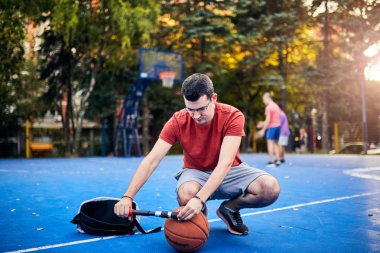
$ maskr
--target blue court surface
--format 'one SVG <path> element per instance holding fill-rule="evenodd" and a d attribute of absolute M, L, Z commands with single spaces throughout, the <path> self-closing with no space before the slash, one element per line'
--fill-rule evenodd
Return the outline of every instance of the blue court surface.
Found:
<path fill-rule="evenodd" d="M 380 156 L 288 155 L 286 164 L 276 168 L 264 168 L 268 156 L 257 154 L 243 154 L 242 159 L 249 164 L 268 171 L 278 179 L 282 188 L 281 196 L 276 203 L 266 208 L 242 210 L 243 219 L 250 229 L 249 236 L 236 236 L 227 232 L 225 224 L 216 216 L 215 211 L 222 201 L 208 201 L 209 212 L 208 216 L 211 230 L 209 240 L 199 252 L 380 252 Z M 75 216 L 82 201 L 101 196 L 120 197 L 123 193 L 137 166 L 142 158 L 79 158 L 68 159 L 0 160 L 0 180 L 1 184 L 0 225 L 1 229 L 0 252 L 7 252 L 175 252 L 166 241 L 163 231 L 155 234 L 105 237 L 80 234 L 70 220 Z M 168 156 L 163 161 L 147 183 L 137 195 L 136 200 L 141 209 L 154 210 L 171 210 L 177 207 L 174 175 L 182 164 L 182 156 Z M 164 225 L 164 219 L 152 217 L 141 217 L 141 224 L 146 229 Z"/>

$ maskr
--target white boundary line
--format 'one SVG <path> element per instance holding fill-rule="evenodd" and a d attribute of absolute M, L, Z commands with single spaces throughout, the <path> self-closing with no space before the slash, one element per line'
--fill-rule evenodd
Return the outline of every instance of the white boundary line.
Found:
<path fill-rule="evenodd" d="M 251 216 L 280 211 L 296 208 L 308 206 L 317 205 L 325 203 L 334 202 L 344 200 L 373 195 L 380 194 L 380 192 L 367 192 L 369 193 L 357 194 L 353 195 L 334 198 L 317 201 L 310 202 L 304 203 L 283 207 L 267 210 L 255 212 L 250 213 L 242 214 L 242 216 Z M 43 246 L 32 248 L 14 251 L 4 252 L 7 253 L 18 253 L 31 252 L 49 249 L 69 246 L 74 245 L 94 242 L 98 241 L 111 239 L 130 235 L 119 235 L 117 236 L 112 236 L 100 237 L 92 239 L 82 240 L 65 243 L 56 244 Z M 209 219 L 209 223 L 221 221 L 218 217 L 217 219 Z M 141 234 L 140 232 L 135 234 Z"/>
<path fill-rule="evenodd" d="M 274 212 L 286 210 L 303 207 L 308 206 L 315 205 L 332 202 L 344 200 L 361 197 L 375 195 L 375 194 L 379 194 L 380 192 L 371 192 L 367 193 L 359 194 L 347 196 L 335 198 L 323 200 L 310 202 L 288 206 L 284 207 L 267 210 L 249 213 L 244 214 L 240 215 L 244 217 L 248 216 L 252 216 L 257 215 Z M 222 220 L 218 218 L 216 219 L 209 220 L 209 222 L 221 221 Z"/>
<path fill-rule="evenodd" d="M 343 172 L 351 176 L 368 179 L 379 180 L 380 180 L 380 176 L 375 174 L 371 174 L 367 172 L 378 171 L 380 171 L 380 167 L 370 167 L 368 168 L 355 168 L 357 169 L 344 170 Z"/>
<path fill-rule="evenodd" d="M 103 237 L 91 239 L 77 241 L 66 243 L 55 244 L 51 245 L 43 246 L 32 248 L 14 251 L 6 252 L 4 253 L 19 252 L 30 252 L 43 250 L 55 248 L 64 247 L 72 245 L 81 244 L 105 240 L 116 238 L 121 236 L 109 236 L 107 237 Z"/>

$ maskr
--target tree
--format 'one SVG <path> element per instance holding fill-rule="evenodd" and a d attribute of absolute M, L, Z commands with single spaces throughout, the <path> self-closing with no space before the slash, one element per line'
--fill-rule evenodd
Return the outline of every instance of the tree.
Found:
<path fill-rule="evenodd" d="M 17 118 L 25 119 L 30 117 L 30 114 L 38 96 L 38 90 L 40 90 L 37 84 L 37 78 L 34 74 L 36 69 L 36 63 L 32 57 L 26 56 L 23 44 L 28 40 L 27 35 L 27 26 L 33 26 L 33 24 L 41 21 L 44 12 L 51 7 L 51 2 L 44 0 L 36 0 L 32 6 L 29 1 L 21 0 L 17 1 L 5 0 L 0 2 L 0 104 L 1 106 L 0 111 L 1 125 L 9 124 L 13 125 L 17 124 Z M 33 52 L 33 48 L 29 48 L 29 52 Z"/>
<path fill-rule="evenodd" d="M 323 141 L 322 149 L 327 150 L 329 146 L 328 130 L 331 120 L 347 119 L 353 119 L 358 117 L 360 105 L 360 87 L 365 87 L 364 69 L 372 59 L 363 54 L 366 49 L 380 40 L 379 29 L 378 25 L 380 21 L 379 10 L 380 6 L 378 1 L 337 1 L 328 0 L 324 1 L 314 1 L 311 10 L 316 16 L 317 20 L 322 27 L 323 35 L 323 49 L 319 58 L 319 73 L 316 77 L 320 96 L 322 96 L 322 129 Z M 366 135 L 366 113 L 362 112 L 364 135 Z M 328 111 L 339 111 L 339 114 L 328 115 Z M 345 110 L 348 106 L 352 110 Z M 334 103 L 328 103 L 332 99 Z M 317 10 L 322 7 L 323 11 Z"/>
<path fill-rule="evenodd" d="M 229 1 L 208 0 L 209 1 L 190 0 L 192 1 L 173 2 L 165 1 L 162 7 L 161 28 L 157 33 L 157 44 L 160 48 L 182 52 L 186 61 L 186 69 L 188 73 L 201 72 L 208 72 L 213 75 L 217 75 L 221 72 L 216 66 L 225 47 L 228 43 L 228 39 L 232 31 L 233 26 L 230 20 L 232 15 L 231 4 Z"/>
<path fill-rule="evenodd" d="M 287 1 L 280 3 L 274 1 L 245 0 L 241 1 L 189 1 L 178 3 L 164 2 L 161 20 L 161 28 L 158 34 L 159 40 L 158 44 L 185 53 L 187 71 L 191 72 L 200 71 L 209 73 L 214 81 L 221 101 L 230 103 L 242 110 L 247 119 L 246 126 L 247 137 L 242 146 L 243 151 L 249 143 L 251 138 L 250 127 L 257 118 L 257 111 L 263 111 L 263 106 L 261 100 L 262 91 L 273 89 L 278 92 L 281 83 L 283 88 L 288 81 L 287 89 L 292 94 L 296 92 L 292 86 L 300 82 L 301 76 L 296 73 L 301 71 L 299 66 L 310 59 L 310 54 L 305 52 L 308 47 L 308 18 L 305 7 L 301 1 Z"/>
<path fill-rule="evenodd" d="M 226 62 L 238 62 L 237 66 L 231 71 L 236 74 L 230 79 L 237 80 L 231 88 L 238 90 L 239 96 L 234 99 L 235 103 L 240 100 L 240 105 L 243 112 L 247 117 L 246 126 L 252 125 L 254 120 L 258 120 L 257 111 L 263 111 L 263 106 L 261 100 L 262 91 L 270 91 L 281 92 L 282 103 L 285 111 L 285 89 L 292 93 L 296 88 L 297 83 L 300 83 L 301 76 L 296 74 L 300 71 L 301 64 L 313 57 L 312 52 L 306 52 L 313 47 L 309 47 L 308 26 L 308 19 L 305 6 L 299 1 L 283 1 L 279 3 L 275 1 L 256 1 L 246 0 L 236 2 L 235 11 L 232 19 L 236 32 L 234 35 L 234 42 L 231 47 L 232 52 L 229 58 L 234 60 L 226 60 Z M 249 142 L 251 132 L 247 131 L 248 135 L 247 141 Z"/>
<path fill-rule="evenodd" d="M 323 38 L 322 49 L 318 63 L 319 71 L 317 75 L 319 80 L 317 82 L 319 87 L 316 89 L 319 91 L 317 95 L 320 95 L 322 98 L 321 104 L 322 112 L 322 150 L 328 151 L 330 142 L 329 139 L 329 96 L 330 90 L 333 85 L 334 81 L 332 76 L 333 72 L 331 68 L 332 56 L 332 49 L 331 40 L 332 26 L 331 22 L 332 16 L 331 12 L 329 9 L 332 1 L 326 0 L 322 1 L 314 1 L 311 8 L 314 13 L 321 5 L 324 9 L 324 11 L 317 15 L 317 19 L 321 23 L 322 29 Z"/>
<path fill-rule="evenodd" d="M 15 92 L 16 88 L 19 83 L 21 69 L 23 62 L 24 49 L 22 44 L 25 35 L 24 28 L 23 15 L 12 5 L 3 5 L 2 3 L 0 10 L 0 106 L 0 117 L 1 119 L 0 126 L 4 126 L 5 124 L 15 120 L 14 113 L 17 109 L 17 100 Z"/>
<path fill-rule="evenodd" d="M 123 1 L 119 0 L 107 1 L 84 1 L 74 2 L 67 0 L 58 0 L 51 13 L 51 32 L 48 28 L 45 34 L 45 45 L 48 50 L 42 51 L 45 62 L 45 68 L 43 72 L 43 77 L 49 80 L 50 88 L 47 94 L 54 94 L 48 96 L 53 104 L 59 107 L 64 97 L 67 97 L 67 115 L 63 114 L 67 152 L 75 154 L 77 152 L 80 139 L 82 123 L 89 104 L 89 99 L 95 87 L 100 73 L 105 70 L 113 72 L 123 70 L 137 63 L 136 56 L 138 46 L 150 44 L 150 34 L 157 20 L 159 12 L 159 3 L 155 1 Z"/>
<path fill-rule="evenodd" d="M 379 1 L 373 0 L 367 0 L 355 1 L 352 0 L 348 1 L 338 1 L 339 3 L 337 12 L 339 19 L 339 23 L 343 29 L 344 38 L 347 43 L 345 48 L 348 49 L 348 54 L 352 57 L 355 68 L 356 80 L 357 86 L 361 86 L 362 106 L 363 139 L 364 145 L 364 152 L 366 153 L 368 146 L 367 121 L 367 114 L 365 101 L 366 95 L 365 91 L 366 83 L 364 71 L 370 61 L 373 59 L 380 56 L 380 52 L 370 57 L 365 55 L 365 50 L 380 41 L 380 5 Z"/>

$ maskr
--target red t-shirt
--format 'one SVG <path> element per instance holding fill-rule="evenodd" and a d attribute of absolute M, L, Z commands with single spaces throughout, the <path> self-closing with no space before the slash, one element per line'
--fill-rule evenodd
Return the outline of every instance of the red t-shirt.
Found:
<path fill-rule="evenodd" d="M 272 102 L 268 104 L 265 109 L 265 115 L 270 115 L 270 121 L 268 124 L 268 128 L 278 127 L 281 126 L 281 122 L 280 118 L 281 110 L 279 106 L 274 102 Z"/>
<path fill-rule="evenodd" d="M 184 156 L 184 163 L 183 168 L 188 168 L 202 170 L 213 170 L 217 165 L 221 148 L 222 141 L 225 136 L 245 136 L 244 127 L 244 115 L 237 109 L 229 105 L 220 103 L 216 103 L 214 118 L 206 125 L 200 125 L 193 120 L 185 108 L 175 113 L 164 126 L 159 138 L 172 145 L 178 141 L 183 150 Z M 236 166 L 242 163 L 238 151 L 237 153 L 232 166 Z"/>

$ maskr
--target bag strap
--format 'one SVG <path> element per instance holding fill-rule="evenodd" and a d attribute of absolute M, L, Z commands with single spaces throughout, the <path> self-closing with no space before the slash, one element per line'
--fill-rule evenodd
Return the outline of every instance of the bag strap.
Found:
<path fill-rule="evenodd" d="M 80 226 L 81 229 L 85 232 L 89 234 L 96 235 L 123 235 L 127 234 L 132 235 L 136 232 L 133 229 L 133 227 L 129 228 L 121 229 L 122 228 L 112 229 L 107 229 L 95 228 L 87 225 L 83 223 L 81 223 Z"/>
<path fill-rule="evenodd" d="M 80 222 L 80 213 L 78 213 L 70 222 L 74 224 L 79 224 Z"/>
<path fill-rule="evenodd" d="M 133 221 L 134 226 L 136 226 L 136 227 L 141 233 L 146 234 L 155 233 L 161 231 L 162 227 L 160 226 L 156 228 L 145 231 L 140 224 L 135 218 Z"/>
<path fill-rule="evenodd" d="M 159 232 L 161 231 L 162 227 L 160 226 L 156 228 L 145 231 L 140 224 L 136 219 L 133 219 L 132 225 L 134 226 L 130 229 L 120 229 L 120 228 L 112 230 L 107 230 L 103 229 L 95 228 L 88 226 L 82 222 L 80 220 L 80 214 L 77 214 L 71 221 L 71 223 L 75 224 L 80 225 L 83 230 L 88 233 L 94 234 L 105 235 L 111 235 L 130 234 L 134 234 L 133 227 L 136 227 L 142 234 L 147 234 Z"/>

